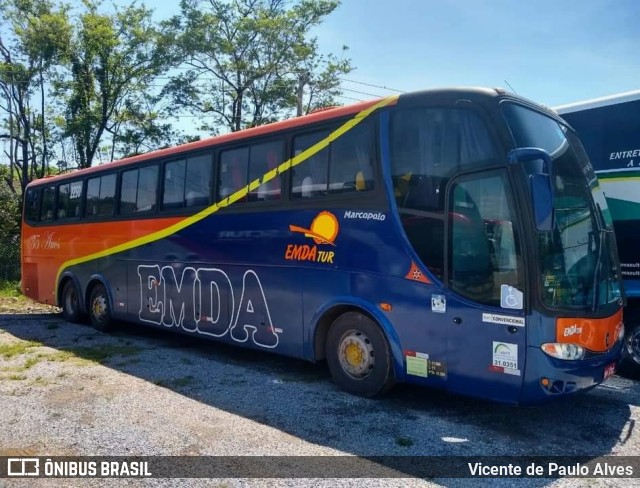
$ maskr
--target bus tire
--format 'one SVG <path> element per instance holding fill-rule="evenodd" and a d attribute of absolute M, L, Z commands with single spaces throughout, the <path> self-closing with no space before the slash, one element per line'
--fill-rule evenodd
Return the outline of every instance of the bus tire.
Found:
<path fill-rule="evenodd" d="M 328 366 L 334 381 L 339 387 L 351 393 L 365 397 L 372 397 L 381 395 L 393 386 L 395 381 L 393 371 L 392 359 L 389 346 L 384 334 L 378 325 L 370 318 L 360 313 L 351 311 L 340 315 L 333 323 L 328 332 L 326 344 L 326 355 Z"/>
<path fill-rule="evenodd" d="M 635 379 L 640 379 L 640 315 L 637 311 L 629 313 L 629 319 L 625 321 L 628 329 L 625 335 L 622 360 L 619 367 L 619 373 L 623 376 Z"/>
<path fill-rule="evenodd" d="M 64 319 L 68 322 L 73 323 L 77 323 L 81 321 L 82 314 L 80 304 L 80 296 L 74 282 L 69 279 L 65 284 L 62 290 L 62 311 Z"/>
<path fill-rule="evenodd" d="M 96 284 L 91 291 L 89 302 L 89 314 L 92 326 L 96 329 L 103 332 L 108 332 L 112 327 L 112 321 L 109 300 L 105 287 L 101 284 Z"/>

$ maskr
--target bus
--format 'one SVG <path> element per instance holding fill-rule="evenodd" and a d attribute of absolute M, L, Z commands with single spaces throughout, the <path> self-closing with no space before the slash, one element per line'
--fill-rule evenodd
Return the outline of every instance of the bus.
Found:
<path fill-rule="evenodd" d="M 556 111 L 576 130 L 583 143 L 607 200 L 616 236 L 627 303 L 624 312 L 625 316 L 626 336 L 621 372 L 631 377 L 640 377 L 640 235 L 639 230 L 640 221 L 640 90 L 556 107 Z"/>
<path fill-rule="evenodd" d="M 66 320 L 76 322 L 87 316 L 95 328 L 106 332 L 115 320 L 137 323 L 312 361 L 326 361 L 335 384 L 349 392 L 366 397 L 378 396 L 400 381 L 508 403 L 536 403 L 592 388 L 614 373 L 621 353 L 623 332 L 620 270 L 612 233 L 603 215 L 604 198 L 595 190 L 593 170 L 576 134 L 554 112 L 497 88 L 450 88 L 408 93 L 314 113 L 33 182 L 26 188 L 22 234 L 22 285 L 24 293 L 37 301 L 59 305 Z"/>

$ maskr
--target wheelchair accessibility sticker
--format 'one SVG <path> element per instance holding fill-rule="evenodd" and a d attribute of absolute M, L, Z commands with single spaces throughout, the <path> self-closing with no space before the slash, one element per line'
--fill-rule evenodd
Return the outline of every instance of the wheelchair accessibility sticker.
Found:
<path fill-rule="evenodd" d="M 501 307 L 509 309 L 523 309 L 523 293 L 516 288 L 510 285 L 506 285 L 502 284 L 501 287 Z"/>

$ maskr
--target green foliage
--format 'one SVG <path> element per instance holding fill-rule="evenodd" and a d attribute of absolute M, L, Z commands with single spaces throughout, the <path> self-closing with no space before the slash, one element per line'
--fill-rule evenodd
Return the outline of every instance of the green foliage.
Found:
<path fill-rule="evenodd" d="M 99 3 L 85 0 L 86 10 L 79 17 L 78 27 L 73 39 L 71 53 L 71 77 L 58 85 L 66 97 L 65 135 L 73 138 L 78 160 L 78 166 L 82 168 L 91 166 L 105 132 L 111 132 L 114 137 L 112 155 L 118 142 L 124 143 L 125 152 L 138 151 L 141 146 L 141 139 L 149 138 L 159 140 L 158 131 L 164 135 L 170 129 L 156 123 L 157 116 L 143 112 L 141 108 L 148 99 L 149 86 L 156 77 L 166 71 L 174 61 L 167 40 L 155 27 L 152 21 L 152 11 L 143 6 L 132 4 L 109 14 L 98 12 Z"/>
<path fill-rule="evenodd" d="M 0 283 L 5 283 L 1 287 L 6 290 L 11 290 L 13 284 L 20 280 L 20 243 L 19 239 L 20 225 L 20 209 L 21 207 L 20 196 L 12 191 L 6 183 L 7 172 L 10 170 L 5 167 L 0 167 L 0 175 L 3 181 L 0 181 Z"/>
<path fill-rule="evenodd" d="M 11 142 L 8 156 L 12 170 L 7 183 L 15 193 L 20 193 L 30 180 L 50 174 L 52 166 L 60 171 L 89 166 L 97 159 L 103 161 L 169 146 L 194 137 L 176 131 L 166 119 L 179 110 L 194 115 L 214 115 L 204 127 L 213 134 L 224 128 L 236 130 L 332 104 L 340 93 L 339 76 L 352 70 L 349 60 L 319 53 L 316 40 L 308 33 L 338 6 L 339 0 L 182 0 L 179 14 L 159 26 L 152 21 L 152 10 L 136 2 L 110 10 L 102 7 L 101 0 L 83 0 L 72 7 L 59 0 L 0 0 L 0 138 Z M 188 67 L 187 71 L 167 84 L 162 81 L 174 67 Z"/>
<path fill-rule="evenodd" d="M 66 5 L 55 5 L 51 0 L 0 0 L 0 101 L 0 114 L 4 113 L 8 119 L 0 130 L 0 136 L 11 141 L 10 165 L 19 172 L 19 186 L 22 191 L 31 179 L 43 176 L 52 154 L 48 146 L 50 134 L 46 121 L 45 91 L 53 66 L 64 59 L 68 50 L 70 30 Z M 17 187 L 12 179 L 9 183 L 15 192 Z"/>
<path fill-rule="evenodd" d="M 0 280 L 0 297 L 11 297 L 16 298 L 22 296 L 20 289 L 19 283 L 15 281 L 4 281 Z"/>
<path fill-rule="evenodd" d="M 283 0 L 239 0 L 235 1 L 213 0 L 181 0 L 181 14 L 164 23 L 164 27 L 176 40 L 179 52 L 189 68 L 186 73 L 173 78 L 166 88 L 175 104 L 193 112 L 212 115 L 214 123 L 202 127 L 211 130 L 223 125 L 232 131 L 269 122 L 289 114 L 297 107 L 300 114 L 304 104 L 308 110 L 324 104 L 333 104 L 335 95 L 339 94 L 338 76 L 352 70 L 349 59 L 339 60 L 331 55 L 323 57 L 318 52 L 316 39 L 309 39 L 309 30 L 318 24 L 339 5 L 337 0 L 301 0 L 293 3 Z M 311 88 L 305 104 L 305 85 Z"/>
<path fill-rule="evenodd" d="M 20 225 L 20 197 L 11 191 L 8 186 L 4 182 L 0 182 L 0 242 L 12 239 L 19 235 Z M 6 172 L 6 168 L 0 168 L 0 175 Z"/>
<path fill-rule="evenodd" d="M 29 180 L 90 165 L 97 159 L 104 161 L 195 140 L 200 137 L 179 133 L 166 119 L 180 111 L 202 117 L 212 115 L 202 127 L 212 133 L 226 129 L 235 131 L 335 103 L 340 92 L 339 77 L 352 69 L 348 58 L 320 54 L 317 43 L 308 33 L 339 5 L 339 0 L 181 0 L 180 14 L 159 25 L 153 21 L 151 10 L 136 2 L 110 10 L 102 8 L 101 0 L 83 0 L 72 7 L 59 0 L 0 0 L 0 138 L 5 144 L 9 166 L 0 166 L 0 280 L 19 281 L 19 241 L 21 196 Z M 175 66 L 188 69 L 165 84 L 164 80 Z"/>

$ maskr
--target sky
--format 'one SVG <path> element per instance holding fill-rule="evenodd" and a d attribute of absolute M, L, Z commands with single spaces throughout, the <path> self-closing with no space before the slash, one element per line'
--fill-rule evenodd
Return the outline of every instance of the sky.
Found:
<path fill-rule="evenodd" d="M 554 106 L 640 89 L 640 0 L 342 0 L 342 4 L 314 31 L 323 52 L 339 54 L 343 45 L 349 46 L 347 54 L 356 70 L 343 78 L 344 103 L 395 93 L 382 87 L 405 91 L 451 86 L 484 86 L 509 88 L 521 95 L 548 106 Z M 143 0 L 146 5 L 153 8 L 160 19 L 179 13 L 178 2 L 163 0 Z"/>

